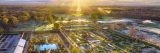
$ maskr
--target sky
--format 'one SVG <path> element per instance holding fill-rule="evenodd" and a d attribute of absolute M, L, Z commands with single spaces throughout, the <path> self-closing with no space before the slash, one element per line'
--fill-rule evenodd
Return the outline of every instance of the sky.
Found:
<path fill-rule="evenodd" d="M 88 0 L 88 3 L 91 3 L 93 5 L 119 5 L 134 6 L 149 5 L 158 6 L 160 6 L 160 0 Z M 59 5 L 64 4 L 62 5 L 67 4 L 73 3 L 71 2 L 74 0 L 0 0 L 0 4 L 12 4 L 10 5 L 21 4 L 19 5 L 24 4 L 47 4 L 45 3 L 55 5 Z M 83 0 L 85 1 L 87 0 Z"/>

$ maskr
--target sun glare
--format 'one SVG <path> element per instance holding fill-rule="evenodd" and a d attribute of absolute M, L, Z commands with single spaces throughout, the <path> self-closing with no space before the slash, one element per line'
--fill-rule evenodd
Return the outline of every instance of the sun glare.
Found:
<path fill-rule="evenodd" d="M 82 16 L 83 15 L 83 11 L 81 11 L 89 6 L 89 2 L 88 4 L 89 0 L 73 0 L 71 6 L 71 10 L 74 11 L 73 15 L 76 16 Z"/>

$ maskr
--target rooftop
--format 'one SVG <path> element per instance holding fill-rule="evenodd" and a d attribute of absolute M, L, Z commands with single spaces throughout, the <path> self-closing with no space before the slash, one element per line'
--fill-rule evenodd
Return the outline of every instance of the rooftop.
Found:
<path fill-rule="evenodd" d="M 10 53 L 14 52 L 15 49 L 21 37 L 21 35 L 19 34 L 2 34 L 4 35 L 0 35 L 0 52 L 5 53 Z"/>

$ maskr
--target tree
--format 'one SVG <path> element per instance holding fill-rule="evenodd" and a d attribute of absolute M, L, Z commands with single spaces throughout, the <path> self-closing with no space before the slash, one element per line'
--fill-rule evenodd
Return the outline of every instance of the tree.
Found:
<path fill-rule="evenodd" d="M 115 50 L 110 53 L 119 53 L 119 52 Z"/>
<path fill-rule="evenodd" d="M 71 53 L 81 53 L 80 49 L 77 47 L 71 47 Z"/>
<path fill-rule="evenodd" d="M 39 43 L 42 44 L 46 43 L 45 39 L 41 39 L 40 38 Z"/>
<path fill-rule="evenodd" d="M 29 20 L 29 17 L 27 16 L 21 16 L 20 20 L 24 22 Z"/>
<path fill-rule="evenodd" d="M 64 21 L 63 17 L 58 17 L 58 20 L 62 21 L 63 19 Z"/>
<path fill-rule="evenodd" d="M 47 20 L 51 23 L 54 23 L 54 21 L 53 17 L 50 16 L 50 18 L 49 16 Z"/>
<path fill-rule="evenodd" d="M 91 15 L 90 13 L 89 19 L 93 20 L 102 19 L 102 15 L 99 13 L 92 13 Z"/>
<path fill-rule="evenodd" d="M 0 19 L 2 19 L 2 16 L 0 16 Z"/>
<path fill-rule="evenodd" d="M 8 24 L 9 19 L 7 18 L 2 18 L 2 23 L 4 24 Z"/>
<path fill-rule="evenodd" d="M 12 16 L 11 19 L 11 23 L 12 21 L 13 25 L 17 25 L 19 21 L 17 18 L 18 17 Z"/>
<path fill-rule="evenodd" d="M 44 17 L 40 16 L 42 17 L 39 17 L 40 22 L 41 21 L 44 21 Z"/>
<path fill-rule="evenodd" d="M 52 15 L 53 19 L 55 20 L 59 20 L 63 17 L 58 17 L 53 14 Z"/>
<path fill-rule="evenodd" d="M 26 16 L 30 18 L 30 16 L 29 12 L 25 11 L 24 10 L 23 15 Z"/>
<path fill-rule="evenodd" d="M 54 23 L 54 28 L 52 29 L 61 29 L 62 27 L 63 26 L 59 23 Z"/>
<path fill-rule="evenodd" d="M 29 12 L 26 11 L 22 12 L 22 17 L 21 15 L 19 19 L 24 22 L 24 21 L 28 21 L 29 20 L 31 16 L 30 16 Z"/>
<path fill-rule="evenodd" d="M 98 19 L 102 19 L 102 15 L 99 13 L 92 13 L 91 15 L 90 13 L 89 19 L 93 21 L 93 29 L 94 29 L 98 30 L 99 28 L 97 21 Z"/>
<path fill-rule="evenodd" d="M 3 33 L 4 31 L 4 30 L 1 26 L 0 28 L 0 33 Z"/>
<path fill-rule="evenodd" d="M 39 21 L 40 20 L 38 16 L 33 16 L 34 20 Z"/>

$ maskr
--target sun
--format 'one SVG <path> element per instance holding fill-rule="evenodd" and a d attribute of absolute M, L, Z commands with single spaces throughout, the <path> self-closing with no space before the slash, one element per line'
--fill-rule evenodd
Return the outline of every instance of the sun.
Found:
<path fill-rule="evenodd" d="M 93 0 L 95 1 L 91 0 L 64 0 L 62 1 L 66 1 L 70 4 L 68 6 L 70 7 L 69 12 L 70 13 L 75 16 L 82 16 L 84 12 L 84 10 L 91 10 L 90 7 L 91 6 L 97 2 L 101 1 L 103 0 Z M 65 5 L 63 2 L 62 5 Z"/>
<path fill-rule="evenodd" d="M 90 1 L 88 0 L 75 0 L 71 1 L 71 11 L 75 12 L 72 14 L 75 16 L 82 16 L 83 14 L 83 9 L 87 8 L 89 6 L 88 2 Z"/>

